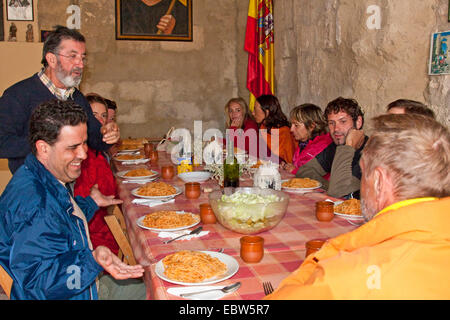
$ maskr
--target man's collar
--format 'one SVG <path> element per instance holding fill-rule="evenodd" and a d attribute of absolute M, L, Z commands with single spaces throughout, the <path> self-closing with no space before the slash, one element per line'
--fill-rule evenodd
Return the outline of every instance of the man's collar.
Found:
<path fill-rule="evenodd" d="M 40 72 L 39 71 L 38 76 L 42 83 L 48 88 L 50 92 L 60 100 L 66 101 L 69 97 L 73 99 L 73 92 L 74 94 L 76 88 L 74 87 L 68 88 L 63 94 L 55 85 L 45 73 L 46 68 L 42 68 Z"/>
<path fill-rule="evenodd" d="M 423 197 L 421 198 L 409 199 L 397 202 L 390 205 L 386 207 L 379 212 L 373 217 L 375 217 L 383 213 L 391 210 L 395 210 L 409 205 L 421 202 L 436 200 L 439 198 L 431 197 Z"/>

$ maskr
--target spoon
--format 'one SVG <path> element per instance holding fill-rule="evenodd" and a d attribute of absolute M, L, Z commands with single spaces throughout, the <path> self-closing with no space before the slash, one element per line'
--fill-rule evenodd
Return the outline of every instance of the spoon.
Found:
<path fill-rule="evenodd" d="M 202 226 L 200 226 L 198 227 L 190 232 L 190 233 L 178 236 L 178 237 L 165 241 L 164 240 L 164 244 L 167 244 L 182 237 L 189 235 L 193 235 L 198 233 L 202 230 Z"/>
<path fill-rule="evenodd" d="M 218 290 L 223 292 L 224 293 L 230 293 L 236 291 L 241 286 L 241 282 L 236 282 L 236 283 L 226 286 L 222 288 L 209 289 L 207 290 L 180 294 L 180 297 L 188 297 L 193 295 L 207 292 L 214 291 Z"/>

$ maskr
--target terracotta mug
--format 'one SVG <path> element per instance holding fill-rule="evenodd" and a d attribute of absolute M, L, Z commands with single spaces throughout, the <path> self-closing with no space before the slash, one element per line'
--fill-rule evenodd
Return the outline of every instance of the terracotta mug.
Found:
<path fill-rule="evenodd" d="M 240 246 L 240 255 L 243 261 L 249 263 L 256 263 L 261 261 L 264 255 L 264 238 L 257 236 L 243 236 L 240 239 L 241 248 Z"/>
<path fill-rule="evenodd" d="M 150 159 L 151 155 L 151 152 L 154 150 L 153 145 L 154 144 L 149 143 L 145 143 L 144 146 L 144 151 L 145 157 L 146 159 Z"/>
<path fill-rule="evenodd" d="M 161 175 L 163 179 L 171 179 L 173 178 L 175 174 L 175 170 L 173 166 L 163 166 L 161 169 Z"/>
<path fill-rule="evenodd" d="M 210 204 L 208 203 L 202 203 L 204 204 L 200 204 L 200 217 L 203 224 L 212 224 L 216 223 L 217 220 L 215 215 Z"/>
<path fill-rule="evenodd" d="M 326 221 L 324 222 L 331 221 L 334 217 L 334 203 L 329 201 L 318 201 L 320 202 L 316 202 L 316 216 L 317 220 L 322 221 Z"/>
<path fill-rule="evenodd" d="M 191 199 L 196 199 L 200 197 L 201 191 L 200 187 L 200 183 L 196 182 L 187 182 L 189 183 L 185 183 L 185 194 L 186 198 Z"/>
<path fill-rule="evenodd" d="M 316 252 L 320 250 L 320 249 L 326 241 L 327 240 L 319 239 L 312 239 L 305 244 L 306 251 L 305 258 L 309 255 Z"/>
<path fill-rule="evenodd" d="M 150 159 L 152 163 L 154 163 L 158 161 L 158 151 L 154 150 L 150 152 Z"/>

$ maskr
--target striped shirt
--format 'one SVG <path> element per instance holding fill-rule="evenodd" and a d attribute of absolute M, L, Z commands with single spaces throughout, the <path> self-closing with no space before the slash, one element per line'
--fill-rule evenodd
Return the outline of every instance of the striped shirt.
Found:
<path fill-rule="evenodd" d="M 72 95 L 75 91 L 75 87 L 72 87 L 66 90 L 61 90 L 54 85 L 54 84 L 45 73 L 45 68 L 42 68 L 38 75 L 39 78 L 42 82 L 49 90 L 53 95 L 57 97 L 58 100 L 66 101 L 69 97 L 73 99 Z"/>

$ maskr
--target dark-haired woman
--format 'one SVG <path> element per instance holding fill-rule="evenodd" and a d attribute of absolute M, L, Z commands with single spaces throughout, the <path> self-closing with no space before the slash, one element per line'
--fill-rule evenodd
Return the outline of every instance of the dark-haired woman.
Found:
<path fill-rule="evenodd" d="M 295 148 L 295 143 L 290 131 L 290 124 L 282 110 L 278 99 L 272 95 L 262 95 L 256 99 L 253 114 L 255 120 L 258 124 L 260 130 L 267 129 L 267 135 L 260 132 L 267 147 L 267 155 L 273 159 L 275 155 L 279 162 L 292 163 L 293 156 Z M 272 137 L 278 135 L 279 142 L 277 149 L 272 142 Z M 259 148 L 262 147 L 260 143 Z"/>
<path fill-rule="evenodd" d="M 282 165 L 283 169 L 295 174 L 301 166 L 313 159 L 329 145 L 333 142 L 330 135 L 327 131 L 327 124 L 324 117 L 321 108 L 313 104 L 306 103 L 298 106 L 291 110 L 290 115 L 291 131 L 298 143 L 298 147 L 295 151 L 292 164 L 288 163 Z"/>
<path fill-rule="evenodd" d="M 118 191 L 114 176 L 108 162 L 102 153 L 91 148 L 88 148 L 87 157 L 81 164 L 82 169 L 81 174 L 76 181 L 74 188 L 74 194 L 85 197 L 89 195 L 92 187 L 97 184 L 98 188 L 103 195 L 118 197 Z M 106 207 L 101 207 L 95 214 L 88 224 L 90 236 L 94 249 L 100 245 L 108 247 L 113 253 L 117 255 L 119 247 L 103 217 L 108 214 Z M 91 107 L 93 114 L 102 126 L 107 122 L 107 105 L 103 97 L 94 93 L 89 93 L 86 97 Z"/>

